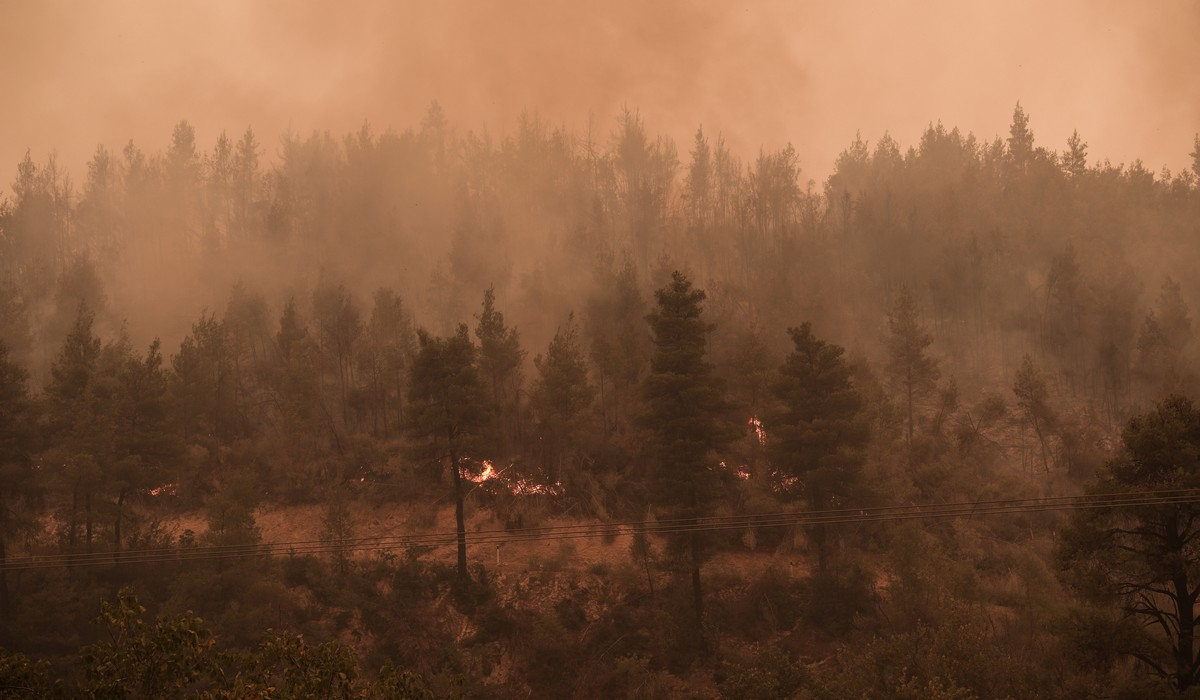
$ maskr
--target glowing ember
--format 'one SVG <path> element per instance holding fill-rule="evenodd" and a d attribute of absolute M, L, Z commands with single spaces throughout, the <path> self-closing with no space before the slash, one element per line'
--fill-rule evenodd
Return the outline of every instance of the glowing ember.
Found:
<path fill-rule="evenodd" d="M 484 469 L 477 475 L 473 475 L 468 472 L 464 476 L 466 479 L 475 483 L 481 484 L 498 476 L 493 464 L 490 460 L 483 460 L 481 463 Z"/>
<path fill-rule="evenodd" d="M 753 427 L 758 441 L 760 445 L 765 445 L 766 439 L 766 433 L 760 420 L 755 416 L 751 416 L 747 424 Z"/>
<path fill-rule="evenodd" d="M 524 477 L 509 477 L 505 475 L 513 465 L 497 470 L 491 460 L 481 460 L 482 469 L 478 475 L 468 472 L 464 474 L 464 478 L 477 484 L 495 483 L 498 487 L 509 491 L 514 495 L 546 495 L 557 496 L 563 493 L 561 482 L 543 483 Z"/>
<path fill-rule="evenodd" d="M 560 481 L 553 484 L 543 484 L 523 479 L 518 479 L 510 485 L 511 491 L 514 495 L 551 495 L 556 496 L 562 494 L 562 487 Z"/>
<path fill-rule="evenodd" d="M 148 491 L 148 494 L 155 497 L 163 495 L 168 495 L 173 496 L 177 494 L 177 487 L 175 483 L 170 483 L 152 489 Z"/>
<path fill-rule="evenodd" d="M 741 465 L 737 469 L 732 470 L 734 475 L 741 480 L 748 480 L 750 476 L 749 472 L 747 470 L 747 465 Z M 710 467 L 711 470 L 732 471 L 725 461 L 720 461 L 716 467 Z"/>
<path fill-rule="evenodd" d="M 772 490 L 777 493 L 791 493 L 795 492 L 798 486 L 802 487 L 803 485 L 798 477 L 790 475 L 782 474 L 777 471 L 772 471 L 771 475 L 773 483 Z"/>

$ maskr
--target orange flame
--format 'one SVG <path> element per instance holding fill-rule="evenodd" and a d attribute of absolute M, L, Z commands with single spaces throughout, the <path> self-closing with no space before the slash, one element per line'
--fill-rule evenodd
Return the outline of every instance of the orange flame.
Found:
<path fill-rule="evenodd" d="M 750 478 L 750 474 L 747 469 L 747 465 L 742 465 L 731 471 L 738 479 L 747 480 Z M 720 461 L 717 466 L 716 469 L 727 471 L 731 470 L 725 461 Z"/>
<path fill-rule="evenodd" d="M 498 476 L 493 464 L 490 460 L 485 459 L 481 463 L 484 469 L 477 475 L 473 475 L 469 473 L 465 474 L 464 478 L 474 483 L 481 484 Z"/>
<path fill-rule="evenodd" d="M 497 470 L 491 460 L 481 460 L 483 470 L 477 475 L 466 473 L 463 478 L 477 484 L 483 484 L 489 482 L 494 482 L 500 485 L 514 495 L 561 495 L 563 489 L 560 482 L 548 483 L 540 483 L 534 480 L 521 477 L 510 478 L 503 475 L 508 468 Z"/>
<path fill-rule="evenodd" d="M 757 439 L 760 445 L 765 445 L 766 441 L 766 432 L 763 428 L 762 423 L 756 416 L 751 416 L 746 424 L 753 426 Z"/>
<path fill-rule="evenodd" d="M 784 474 L 777 471 L 772 471 L 771 476 L 774 482 L 772 485 L 772 490 L 777 493 L 784 493 L 794 491 L 797 486 L 802 484 L 799 478 L 793 475 Z"/>

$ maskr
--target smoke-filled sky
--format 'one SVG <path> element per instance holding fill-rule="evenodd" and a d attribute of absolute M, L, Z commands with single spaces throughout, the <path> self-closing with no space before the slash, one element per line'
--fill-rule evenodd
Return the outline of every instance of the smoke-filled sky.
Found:
<path fill-rule="evenodd" d="M 987 138 L 1005 133 L 1016 101 L 1024 105 L 1039 144 L 1060 150 L 1074 127 L 1090 145 L 1090 155 L 1124 163 L 1140 157 L 1150 169 L 1187 167 L 1193 136 L 1200 127 L 1200 1 L 1158 0 L 1151 2 L 1010 0 L 990 2 L 927 0 L 917 3 L 796 0 L 576 0 L 434 0 L 390 2 L 105 1 L 95 2 L 0 0 L 0 183 L 6 187 L 27 147 L 39 162 L 53 149 L 77 179 L 98 142 L 117 150 L 131 137 L 148 152 L 164 149 L 174 123 L 187 118 L 206 149 L 223 128 L 235 136 L 252 124 L 272 157 L 277 136 L 289 128 L 303 135 L 316 128 L 340 134 L 370 122 L 376 130 L 415 125 L 432 99 L 440 101 L 454 126 L 503 136 L 523 109 L 580 133 L 609 134 L 622 104 L 639 109 L 650 130 L 674 137 L 684 158 L 697 125 L 721 133 L 744 158 L 791 142 L 797 146 L 805 176 L 821 180 L 858 130 L 872 143 L 887 129 L 904 145 L 912 144 L 929 121 L 940 121 Z"/>

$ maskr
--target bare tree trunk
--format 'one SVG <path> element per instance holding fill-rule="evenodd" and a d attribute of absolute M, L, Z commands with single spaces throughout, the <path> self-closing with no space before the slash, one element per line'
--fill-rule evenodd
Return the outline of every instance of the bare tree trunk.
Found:
<path fill-rule="evenodd" d="M 396 377 L 396 403 L 397 425 L 401 426 L 405 423 L 404 407 L 403 376 L 398 373 Z"/>
<path fill-rule="evenodd" d="M 1174 599 L 1176 629 L 1174 642 L 1176 681 L 1177 689 L 1181 694 L 1195 686 L 1200 669 L 1195 651 L 1195 605 L 1200 591 L 1200 587 L 1193 589 L 1190 583 L 1186 563 L 1176 562 L 1173 567 L 1171 598 Z M 1167 541 L 1170 551 L 1184 553 L 1188 537 L 1181 530 L 1177 517 L 1171 517 L 1168 522 Z"/>
<path fill-rule="evenodd" d="M 1196 684 L 1198 668 L 1195 652 L 1195 614 L 1194 607 L 1196 600 L 1196 594 L 1189 590 L 1187 573 L 1178 573 L 1173 580 L 1178 627 L 1175 652 L 1176 656 L 1177 686 L 1181 694 Z"/>
<path fill-rule="evenodd" d="M 93 516 L 91 504 L 91 490 L 85 491 L 85 537 L 86 551 L 90 554 L 92 550 L 93 532 Z"/>
<path fill-rule="evenodd" d="M 7 622 L 9 611 L 9 593 L 7 581 L 7 571 L 4 569 L 7 562 L 7 556 L 5 540 L 2 532 L 0 532 L 0 620 Z"/>
<path fill-rule="evenodd" d="M 1046 440 L 1041 429 L 1039 421 L 1034 417 L 1032 421 L 1034 426 L 1035 432 L 1039 441 L 1042 461 L 1044 470 L 1047 474 L 1050 471 L 1047 453 Z"/>
<path fill-rule="evenodd" d="M 707 641 L 704 632 L 704 604 L 701 580 L 701 540 L 700 533 L 694 530 L 690 533 L 691 575 L 693 594 L 693 603 L 695 618 L 695 634 L 702 653 L 707 655 L 708 649 Z M 698 526 L 698 519 L 693 518 L 689 525 Z"/>
<path fill-rule="evenodd" d="M 68 539 L 68 548 L 73 554 L 77 544 L 77 538 L 78 522 L 77 518 L 78 508 L 78 499 L 79 481 L 77 480 L 73 490 L 72 495 Z"/>
<path fill-rule="evenodd" d="M 121 550 L 121 529 L 123 510 L 123 506 L 126 496 L 126 490 L 122 489 L 119 494 L 116 505 L 116 513 L 114 523 L 114 561 L 119 562 L 120 557 L 119 554 Z"/>
<path fill-rule="evenodd" d="M 460 583 L 468 583 L 469 577 L 467 568 L 464 506 L 464 498 L 461 473 L 456 450 L 450 449 L 451 468 L 455 493 L 455 510 L 457 545 L 457 572 Z"/>
<path fill-rule="evenodd" d="M 604 374 L 602 371 L 598 373 L 599 383 L 600 404 L 601 410 L 603 433 L 606 438 L 609 436 L 608 406 L 607 408 Z"/>
<path fill-rule="evenodd" d="M 907 437 L 909 449 L 911 450 L 914 432 L 914 383 L 910 376 L 907 382 L 907 414 L 908 418 Z"/>
<path fill-rule="evenodd" d="M 823 524 L 818 524 L 813 526 L 812 533 L 813 540 L 816 548 L 817 554 L 818 571 L 824 573 L 827 568 L 828 553 L 827 530 Z"/>

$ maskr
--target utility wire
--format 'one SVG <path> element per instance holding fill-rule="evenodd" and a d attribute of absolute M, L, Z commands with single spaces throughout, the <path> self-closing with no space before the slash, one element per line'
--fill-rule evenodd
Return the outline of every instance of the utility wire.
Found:
<path fill-rule="evenodd" d="M 618 534 L 624 530 L 663 534 L 776 526 L 821 524 L 945 517 L 1054 510 L 1195 502 L 1195 497 L 1187 492 L 1090 497 L 1090 502 L 1080 502 L 1087 497 L 1068 497 L 984 502 L 969 504 L 941 504 L 930 506 L 904 506 L 876 509 L 872 512 L 850 509 L 771 514 L 757 514 L 698 519 L 677 519 L 672 521 L 575 525 L 517 530 L 475 531 L 469 534 L 471 544 L 570 539 Z M 188 559 L 195 560 L 282 553 L 300 554 L 392 548 L 413 545 L 442 546 L 455 543 L 458 535 L 452 531 L 398 536 L 384 536 L 317 541 L 284 542 L 193 548 L 181 550 L 149 550 L 84 554 L 52 555 L 10 564 L 10 569 L 33 563 L 44 566 L 126 563 Z"/>
<path fill-rule="evenodd" d="M 751 525 L 769 524 L 775 519 L 851 516 L 853 520 L 880 519 L 899 513 L 933 513 L 963 509 L 982 512 L 989 509 L 1009 507 L 1027 508 L 1033 505 L 1049 507 L 1056 504 L 1094 501 L 1100 504 L 1123 504 L 1135 500 L 1149 499 L 1156 503 L 1175 498 L 1200 497 L 1200 489 L 1189 490 L 1167 490 L 1022 499 L 1011 499 L 888 506 L 871 506 L 813 511 L 789 511 L 766 513 L 717 516 L 687 517 L 649 521 L 631 521 L 611 523 L 592 523 L 511 529 L 474 530 L 469 533 L 473 538 L 495 534 L 507 536 L 538 535 L 575 531 L 610 530 L 617 528 L 643 528 L 647 530 L 664 530 L 680 524 L 695 525 L 698 520 L 709 526 L 730 521 Z M 324 545 L 330 540 L 318 539 L 244 545 L 215 545 L 189 548 L 188 551 L 231 551 L 260 548 L 267 544 L 280 548 L 300 548 L 310 545 Z M 457 536 L 454 530 L 396 536 L 407 540 L 434 539 Z M 366 536 L 355 538 L 345 538 L 337 541 L 349 544 L 386 539 L 390 536 Z M 112 556 L 111 552 L 57 555 L 81 558 L 92 557 L 103 558 Z M 146 550 L 125 550 L 122 555 L 134 555 L 144 552 L 162 552 L 162 548 Z"/>
<path fill-rule="evenodd" d="M 1195 502 L 1192 494 L 1163 492 L 1155 495 L 1137 494 L 1095 498 L 1083 503 L 1081 497 L 1000 501 L 971 504 L 950 504 L 881 508 L 871 512 L 851 509 L 771 514 L 759 514 L 698 519 L 677 519 L 672 521 L 575 525 L 517 530 L 476 531 L 469 533 L 471 544 L 570 539 L 618 534 L 624 530 L 663 534 L 775 526 L 804 525 L 961 516 L 1118 506 L 1153 505 Z M 412 545 L 440 546 L 455 543 L 458 535 L 452 531 L 398 536 L 382 536 L 334 540 L 264 543 L 245 545 L 217 546 L 179 550 L 150 550 L 40 556 L 33 562 L 12 562 L 9 566 L 16 568 L 28 563 L 35 563 L 43 566 L 124 563 L 177 560 L 183 558 L 195 560 L 280 553 L 301 554 L 391 548 Z"/>
<path fill-rule="evenodd" d="M 1200 488 L 1038 498 L 835 509 L 637 521 L 550 526 L 537 528 L 478 530 L 466 533 L 467 545 L 476 545 L 565 540 L 644 533 L 662 535 L 696 532 L 714 532 L 750 528 L 848 524 L 1090 509 L 1196 504 L 1200 503 Z M 364 537 L 162 549 L 149 549 L 35 556 L 9 561 L 0 566 L 0 572 L 60 567 L 96 566 L 214 560 L 242 557 L 385 551 L 414 546 L 438 547 L 455 545 L 459 536 L 454 530 L 401 535 Z"/>

